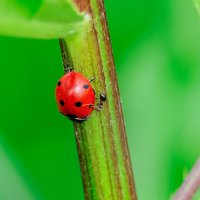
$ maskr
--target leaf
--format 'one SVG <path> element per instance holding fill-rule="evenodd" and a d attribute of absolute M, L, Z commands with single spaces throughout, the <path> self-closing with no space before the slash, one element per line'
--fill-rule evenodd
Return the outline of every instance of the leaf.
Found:
<path fill-rule="evenodd" d="M 62 38 L 71 33 L 72 32 L 76 32 L 83 28 L 87 20 L 85 20 L 84 16 L 79 14 L 75 9 L 73 4 L 71 0 L 18 0 L 0 0 L 0 35 L 9 36 L 23 37 L 30 38 Z"/>

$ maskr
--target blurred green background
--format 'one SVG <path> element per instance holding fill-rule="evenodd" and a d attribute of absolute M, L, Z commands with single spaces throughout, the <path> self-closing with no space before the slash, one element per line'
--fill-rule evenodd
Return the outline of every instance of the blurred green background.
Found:
<path fill-rule="evenodd" d="M 139 200 L 155 200 L 168 199 L 181 183 L 184 177 L 200 155 L 200 38 L 200 19 L 191 0 L 155 0 L 151 1 L 143 0 L 138 1 L 126 0 L 122 2 L 118 0 L 112 1 L 105 0 L 107 14 L 120 89 L 126 124 L 130 152 L 132 161 Z M 55 101 L 54 93 L 56 82 L 63 73 L 59 46 L 57 40 L 36 40 L 0 37 L 0 93 L 0 187 L 0 200 L 62 200 L 67 199 L 80 200 L 84 199 L 77 154 L 73 131 L 72 123 L 58 113 Z"/>

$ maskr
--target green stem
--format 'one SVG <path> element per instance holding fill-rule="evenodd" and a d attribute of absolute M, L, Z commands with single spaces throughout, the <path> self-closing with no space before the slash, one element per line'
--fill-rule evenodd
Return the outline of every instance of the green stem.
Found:
<path fill-rule="evenodd" d="M 75 0 L 76 3 L 80 11 L 85 11 L 90 19 L 88 25 L 85 30 L 80 33 L 69 36 L 63 40 L 61 40 L 61 47 L 64 67 L 68 62 L 66 49 L 69 50 L 72 62 L 70 66 L 74 66 L 75 70 L 81 72 L 88 78 L 95 77 L 94 83 L 92 83 L 96 91 L 101 91 L 105 93 L 107 97 L 107 99 L 101 112 L 94 112 L 91 118 L 87 121 L 80 124 L 75 123 L 74 125 L 82 175 L 85 197 L 88 200 L 137 200 L 136 195 L 129 153 L 128 151 L 126 135 L 119 93 L 114 65 L 111 47 L 104 6 L 102 0 L 89 0 L 91 1 Z"/>

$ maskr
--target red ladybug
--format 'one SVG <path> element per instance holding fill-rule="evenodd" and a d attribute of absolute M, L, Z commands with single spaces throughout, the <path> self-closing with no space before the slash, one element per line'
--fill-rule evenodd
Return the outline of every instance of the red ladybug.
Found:
<path fill-rule="evenodd" d="M 59 80 L 56 89 L 56 99 L 59 111 L 64 115 L 68 117 L 71 120 L 79 122 L 84 121 L 89 117 L 94 109 L 98 111 L 100 111 L 102 107 L 103 103 L 106 99 L 106 97 L 104 94 L 100 93 L 100 99 L 97 105 L 95 105 L 95 92 L 89 80 L 82 75 L 81 73 L 73 71 L 69 71 Z"/>

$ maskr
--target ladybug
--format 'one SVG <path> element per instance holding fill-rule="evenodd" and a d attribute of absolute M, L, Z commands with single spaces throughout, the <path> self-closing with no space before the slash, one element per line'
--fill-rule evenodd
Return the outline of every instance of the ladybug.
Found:
<path fill-rule="evenodd" d="M 68 117 L 69 119 L 73 121 L 80 122 L 87 120 L 93 111 L 94 110 L 99 111 L 101 110 L 103 106 L 103 102 L 105 102 L 106 98 L 105 94 L 101 93 L 100 92 L 99 98 L 99 102 L 95 105 L 96 95 L 94 90 L 90 82 L 94 79 L 93 78 L 89 80 L 83 75 L 81 73 L 74 71 L 68 71 L 58 82 L 56 88 L 56 100 L 58 107 L 59 111 L 64 115 Z"/>

